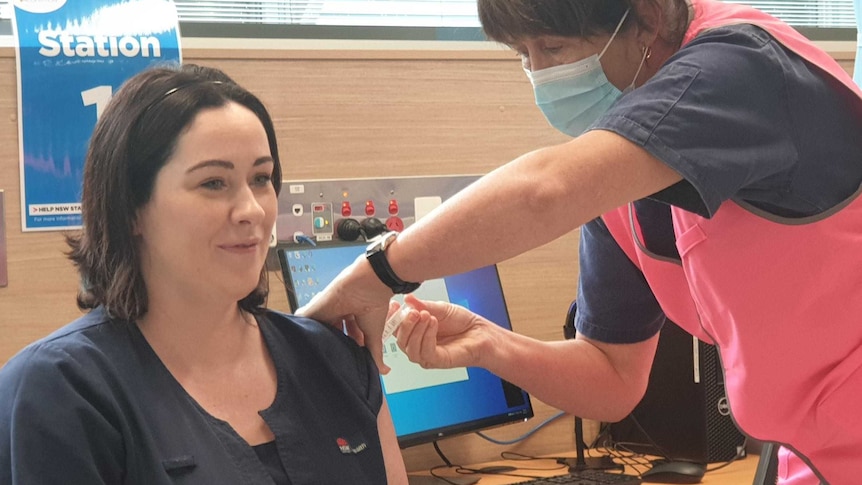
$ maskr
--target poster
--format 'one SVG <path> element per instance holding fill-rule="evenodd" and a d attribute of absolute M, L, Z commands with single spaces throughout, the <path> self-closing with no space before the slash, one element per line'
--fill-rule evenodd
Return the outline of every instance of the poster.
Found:
<path fill-rule="evenodd" d="M 181 63 L 178 22 L 175 5 L 169 0 L 13 0 L 13 25 L 18 66 L 19 145 L 21 172 L 22 230 L 27 231 L 73 229 L 81 226 L 80 204 L 83 166 L 88 141 L 98 117 L 114 92 L 128 78 L 155 63 Z"/>

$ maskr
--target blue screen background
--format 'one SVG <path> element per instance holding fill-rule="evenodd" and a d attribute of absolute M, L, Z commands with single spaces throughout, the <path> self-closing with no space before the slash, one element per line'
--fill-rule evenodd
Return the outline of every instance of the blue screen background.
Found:
<path fill-rule="evenodd" d="M 451 435 L 505 422 L 522 420 L 532 415 L 529 398 L 525 392 L 520 391 L 520 402 L 510 407 L 504 393 L 503 380 L 482 368 L 467 368 L 468 380 L 386 395 L 399 441 L 406 439 L 413 444 L 433 440 L 436 436 Z M 293 305 L 302 306 L 315 294 L 320 291 L 344 268 L 353 262 L 365 249 L 365 245 L 333 246 L 279 249 L 284 252 L 280 258 L 289 296 L 294 291 Z M 472 271 L 444 278 L 450 301 L 468 309 L 507 329 L 512 329 L 496 267 L 489 266 Z"/>

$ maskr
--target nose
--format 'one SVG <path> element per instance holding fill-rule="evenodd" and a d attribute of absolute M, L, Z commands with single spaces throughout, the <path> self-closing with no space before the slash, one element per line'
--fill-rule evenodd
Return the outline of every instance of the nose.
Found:
<path fill-rule="evenodd" d="M 527 56 L 521 61 L 525 70 L 532 71 L 538 71 L 555 65 L 552 59 L 543 53 L 541 49 L 527 48 Z"/>
<path fill-rule="evenodd" d="M 256 193 L 252 187 L 246 186 L 238 191 L 232 214 L 232 219 L 237 223 L 257 224 L 263 221 L 266 215 L 266 211 L 263 202 L 258 198 L 263 196 Z"/>

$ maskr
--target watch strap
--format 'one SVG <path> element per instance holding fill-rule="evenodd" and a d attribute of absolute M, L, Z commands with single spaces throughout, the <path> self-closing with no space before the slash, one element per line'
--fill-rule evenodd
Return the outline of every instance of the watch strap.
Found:
<path fill-rule="evenodd" d="M 372 245 L 370 249 L 366 252 L 366 257 L 375 273 L 381 281 L 392 290 L 394 294 L 406 294 L 414 291 L 422 284 L 414 282 L 407 282 L 398 277 L 390 265 L 386 256 L 386 251 L 389 242 L 397 237 L 397 233 L 391 232 L 381 236 L 381 241 Z"/>

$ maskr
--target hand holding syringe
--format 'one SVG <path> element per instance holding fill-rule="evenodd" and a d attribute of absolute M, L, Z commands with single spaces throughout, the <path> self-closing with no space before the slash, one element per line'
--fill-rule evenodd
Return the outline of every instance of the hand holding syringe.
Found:
<path fill-rule="evenodd" d="M 385 341 L 390 337 L 401 324 L 413 308 L 410 305 L 402 304 L 401 308 L 389 317 L 385 323 L 382 336 L 382 340 Z"/>

